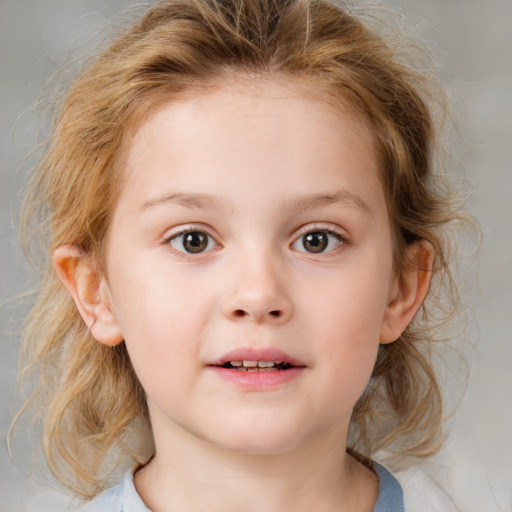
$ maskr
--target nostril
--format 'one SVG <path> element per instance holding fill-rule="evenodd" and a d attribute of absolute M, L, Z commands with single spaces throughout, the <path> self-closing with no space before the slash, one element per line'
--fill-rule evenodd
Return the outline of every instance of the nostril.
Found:
<path fill-rule="evenodd" d="M 274 310 L 269 312 L 270 315 L 276 317 L 280 317 L 282 313 L 280 310 Z"/>
<path fill-rule="evenodd" d="M 238 318 L 244 317 L 246 314 L 246 312 L 240 309 L 234 311 L 234 316 Z"/>

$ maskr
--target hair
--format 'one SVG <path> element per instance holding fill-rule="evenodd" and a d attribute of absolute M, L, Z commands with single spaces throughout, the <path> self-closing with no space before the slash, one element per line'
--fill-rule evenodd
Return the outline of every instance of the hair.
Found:
<path fill-rule="evenodd" d="M 444 94 L 430 71 L 415 70 L 408 64 L 406 51 L 386 41 L 352 6 L 333 0 L 165 0 L 157 2 L 144 16 L 118 36 L 77 74 L 54 121 L 44 154 L 34 172 L 25 197 L 21 221 L 22 240 L 27 254 L 41 254 L 40 285 L 35 304 L 24 326 L 22 358 L 26 376 L 37 375 L 25 407 L 36 405 L 42 425 L 44 453 L 50 470 L 64 484 L 86 499 L 99 493 L 117 462 L 111 454 L 144 462 L 151 453 L 136 440 L 151 438 L 145 395 L 131 365 L 124 343 L 110 348 L 94 340 L 52 266 L 49 255 L 58 245 L 73 244 L 94 257 L 101 269 L 105 238 L 122 184 L 123 150 L 134 131 L 159 104 L 216 87 L 239 76 L 307 83 L 319 94 L 323 91 L 346 102 L 365 119 L 372 130 L 393 232 L 396 270 L 399 276 L 407 264 L 407 248 L 416 241 L 427 240 L 436 251 L 431 292 L 413 321 L 396 342 L 381 346 L 369 385 L 353 411 L 349 448 L 367 458 L 383 447 L 403 456 L 425 457 L 437 451 L 443 439 L 442 397 L 430 354 L 441 336 L 441 327 L 456 314 L 458 296 L 449 268 L 452 251 L 446 227 L 461 218 L 460 208 L 441 173 L 435 171 L 439 129 L 445 106 Z"/>

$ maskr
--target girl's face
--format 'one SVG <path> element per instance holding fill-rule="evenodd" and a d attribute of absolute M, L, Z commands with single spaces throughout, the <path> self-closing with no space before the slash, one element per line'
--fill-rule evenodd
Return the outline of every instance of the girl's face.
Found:
<path fill-rule="evenodd" d="M 107 248 L 108 287 L 112 310 L 136 372 L 146 392 L 155 435 L 187 433 L 226 449 L 247 453 L 282 453 L 330 435 L 346 436 L 352 409 L 369 381 L 380 342 L 393 341 L 393 312 L 400 290 L 393 271 L 391 229 L 370 130 L 349 108 L 340 113 L 299 89 L 268 84 L 264 87 L 227 87 L 164 106 L 137 130 L 127 156 L 124 187 L 112 219 Z"/>

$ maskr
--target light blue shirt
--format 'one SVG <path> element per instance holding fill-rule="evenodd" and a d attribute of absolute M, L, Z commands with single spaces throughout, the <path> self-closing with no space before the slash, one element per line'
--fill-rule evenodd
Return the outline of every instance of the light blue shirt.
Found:
<path fill-rule="evenodd" d="M 133 480 L 133 470 L 125 474 L 120 484 L 115 487 L 103 492 L 81 510 L 81 512 L 152 512 L 144 503 L 135 488 Z M 391 473 L 382 466 L 378 464 L 374 463 L 374 468 L 377 474 L 379 481 L 379 492 L 377 501 L 375 506 L 373 512 L 404 512 L 404 504 L 401 486 Z"/>

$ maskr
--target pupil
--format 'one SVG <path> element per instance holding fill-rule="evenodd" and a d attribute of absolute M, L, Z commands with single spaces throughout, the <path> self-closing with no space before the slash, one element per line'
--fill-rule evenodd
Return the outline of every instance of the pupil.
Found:
<path fill-rule="evenodd" d="M 318 253 L 325 250 L 328 244 L 328 239 L 325 233 L 317 232 L 313 232 L 315 233 L 310 233 L 304 236 L 303 239 L 304 246 L 308 252 Z"/>
<path fill-rule="evenodd" d="M 202 252 L 206 247 L 208 242 L 207 235 L 203 233 L 199 232 L 192 232 L 186 234 L 183 244 L 187 252 L 194 253 Z"/>

